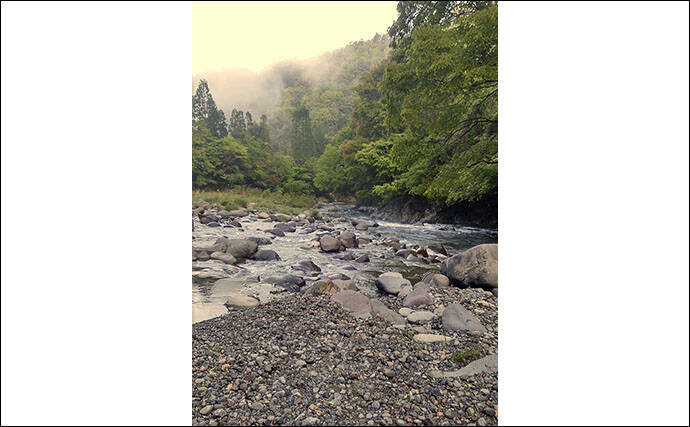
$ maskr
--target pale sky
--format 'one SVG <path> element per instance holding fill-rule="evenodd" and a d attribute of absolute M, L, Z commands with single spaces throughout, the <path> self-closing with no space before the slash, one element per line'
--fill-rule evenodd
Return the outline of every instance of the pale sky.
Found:
<path fill-rule="evenodd" d="M 345 46 L 349 42 L 369 39 L 377 33 L 384 34 L 397 16 L 396 1 L 368 1 L 364 2 L 193 2 L 192 8 L 193 12 L 192 70 L 193 74 L 225 68 L 240 67 L 258 71 L 272 63 L 287 59 L 304 59 Z"/>

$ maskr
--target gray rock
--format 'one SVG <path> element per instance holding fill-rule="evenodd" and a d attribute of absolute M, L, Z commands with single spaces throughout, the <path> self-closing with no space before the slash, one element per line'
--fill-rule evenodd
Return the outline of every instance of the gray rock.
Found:
<path fill-rule="evenodd" d="M 407 316 L 407 321 L 414 324 L 423 324 L 428 322 L 436 316 L 432 312 L 424 310 L 420 311 L 415 311 L 411 313 Z"/>
<path fill-rule="evenodd" d="M 279 223 L 274 226 L 274 230 L 279 230 L 283 232 L 284 233 L 288 233 L 295 232 L 296 228 L 292 225 L 285 223 Z"/>
<path fill-rule="evenodd" d="M 339 291 L 347 290 L 358 291 L 358 289 L 354 281 L 350 279 L 346 280 L 338 279 L 332 279 L 333 283 L 335 284 Z"/>
<path fill-rule="evenodd" d="M 280 237 L 284 237 L 285 235 L 286 234 L 282 231 L 276 228 L 268 230 L 266 232 L 274 235 Z"/>
<path fill-rule="evenodd" d="M 427 246 L 427 248 L 437 253 L 439 253 L 447 256 L 448 254 L 445 248 L 442 244 L 438 243 L 432 243 Z"/>
<path fill-rule="evenodd" d="M 291 217 L 287 215 L 280 213 L 278 213 L 274 215 L 277 221 L 284 222 L 289 222 L 291 219 Z"/>
<path fill-rule="evenodd" d="M 498 244 L 482 244 L 469 249 L 462 253 L 449 258 L 441 263 L 441 273 L 447 276 L 453 284 L 464 286 L 489 288 L 498 288 Z"/>
<path fill-rule="evenodd" d="M 384 273 L 376 279 L 375 284 L 380 291 L 390 294 L 396 295 L 400 292 L 402 285 L 410 285 L 410 281 L 401 277 L 403 276 L 398 277 L 394 275 L 389 275 L 388 273 Z"/>
<path fill-rule="evenodd" d="M 256 242 L 250 240 L 242 239 L 234 239 L 229 241 L 228 247 L 226 252 L 232 254 L 235 258 L 240 259 L 245 259 L 251 257 L 257 250 L 258 246 Z"/>
<path fill-rule="evenodd" d="M 345 291 L 341 291 L 331 296 L 331 300 L 332 300 L 340 304 L 344 309 L 352 314 L 356 317 L 367 318 L 371 316 L 371 304 L 369 298 L 359 292 L 346 290 Z"/>
<path fill-rule="evenodd" d="M 428 283 L 432 286 L 440 287 L 444 287 L 449 285 L 449 279 L 445 275 L 436 273 L 432 273 L 424 276 L 422 282 Z"/>
<path fill-rule="evenodd" d="M 255 298 L 249 296 L 238 294 L 229 294 L 224 305 L 229 308 L 231 307 L 238 308 L 243 308 L 254 307 L 259 305 L 259 300 Z"/>
<path fill-rule="evenodd" d="M 267 249 L 262 249 L 257 252 L 253 255 L 253 259 L 260 261 L 274 261 L 281 260 L 280 256 L 273 250 Z"/>
<path fill-rule="evenodd" d="M 292 274 L 288 274 L 283 276 L 277 277 L 271 277 L 266 279 L 265 282 L 273 284 L 276 286 L 283 288 L 290 292 L 299 292 L 302 287 L 305 286 L 305 282 L 304 278 Z"/>
<path fill-rule="evenodd" d="M 226 264 L 235 264 L 237 261 L 235 257 L 233 255 L 218 251 L 211 254 L 209 258 L 217 260 L 224 262 Z"/>
<path fill-rule="evenodd" d="M 340 234 L 340 239 L 343 245 L 347 248 L 357 248 L 358 246 L 358 242 L 355 234 L 349 231 L 345 231 Z"/>
<path fill-rule="evenodd" d="M 403 307 L 399 309 L 399 314 L 404 317 L 406 317 L 414 311 L 412 309 L 405 307 Z"/>
<path fill-rule="evenodd" d="M 451 342 L 452 338 L 441 335 L 435 334 L 424 333 L 420 333 L 413 336 L 414 341 L 422 343 Z"/>
<path fill-rule="evenodd" d="M 371 299 L 370 302 L 372 309 L 372 313 L 376 316 L 380 316 L 386 321 L 391 324 L 399 324 L 403 325 L 406 324 L 406 320 L 400 315 L 386 306 L 385 304 L 381 302 L 376 299 Z"/>
<path fill-rule="evenodd" d="M 356 262 L 363 263 L 370 262 L 370 259 L 368 255 L 366 254 L 363 255 L 355 259 Z"/>
<path fill-rule="evenodd" d="M 443 312 L 442 321 L 443 329 L 451 331 L 471 331 L 486 332 L 486 328 L 481 323 L 472 313 L 460 304 L 449 304 Z"/>
<path fill-rule="evenodd" d="M 453 378 L 457 377 L 466 378 L 481 373 L 494 373 L 498 371 L 497 354 L 492 354 L 480 359 L 472 362 L 466 366 L 458 370 L 446 372 L 435 370 L 430 371 L 430 375 L 434 378 Z"/>
<path fill-rule="evenodd" d="M 323 235 L 319 241 L 321 250 L 325 252 L 335 252 L 339 251 L 340 245 L 341 245 L 339 240 L 333 237 L 328 235 Z"/>
<path fill-rule="evenodd" d="M 310 260 L 303 260 L 298 263 L 298 264 L 291 267 L 293 269 L 305 272 L 321 272 L 321 268 Z"/>
<path fill-rule="evenodd" d="M 213 410 L 213 406 L 211 405 L 207 405 L 200 410 L 199 413 L 203 415 L 208 415 Z"/>
<path fill-rule="evenodd" d="M 408 307 L 418 307 L 428 305 L 434 302 L 429 292 L 429 285 L 423 282 L 419 282 L 415 284 L 411 292 L 404 298 L 403 302 L 403 306 Z"/>

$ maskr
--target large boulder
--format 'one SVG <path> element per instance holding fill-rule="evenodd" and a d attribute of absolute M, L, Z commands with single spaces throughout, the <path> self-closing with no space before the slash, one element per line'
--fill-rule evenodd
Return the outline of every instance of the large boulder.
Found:
<path fill-rule="evenodd" d="M 280 256 L 273 250 L 267 249 L 262 249 L 255 253 L 252 258 L 259 261 L 274 261 L 281 260 Z"/>
<path fill-rule="evenodd" d="M 340 234 L 340 239 L 343 245 L 347 248 L 358 248 L 358 242 L 355 234 L 350 231 L 345 231 Z"/>
<path fill-rule="evenodd" d="M 403 303 L 403 307 L 418 307 L 428 305 L 432 303 L 433 299 L 429 293 L 429 283 L 419 282 L 414 285 L 414 286 L 409 294 L 404 298 Z"/>
<path fill-rule="evenodd" d="M 390 294 L 397 295 L 403 285 L 408 285 L 410 284 L 409 280 L 403 278 L 400 273 L 393 273 L 389 272 L 381 275 L 376 279 L 375 284 L 380 291 Z"/>
<path fill-rule="evenodd" d="M 453 284 L 463 286 L 489 288 L 498 288 L 498 244 L 482 244 L 469 249 L 462 253 L 449 258 L 441 263 L 441 273 L 447 276 Z"/>
<path fill-rule="evenodd" d="M 341 244 L 339 240 L 333 237 L 328 235 L 323 235 L 319 241 L 321 250 L 325 252 L 338 252 Z"/>
<path fill-rule="evenodd" d="M 250 257 L 257 251 L 258 245 L 256 242 L 250 240 L 242 239 L 234 239 L 229 241 L 228 247 L 226 252 L 233 255 L 236 259 L 246 259 Z"/>
<path fill-rule="evenodd" d="M 371 304 L 369 298 L 361 293 L 356 291 L 345 290 L 337 293 L 331 296 L 331 300 L 336 302 L 341 305 L 343 309 L 349 312 L 356 317 L 363 318 L 367 318 L 371 316 Z"/>
<path fill-rule="evenodd" d="M 468 310 L 459 304 L 454 303 L 448 305 L 443 312 L 442 317 L 442 323 L 443 329 L 451 331 L 472 331 L 485 332 L 486 330 L 479 320 Z"/>

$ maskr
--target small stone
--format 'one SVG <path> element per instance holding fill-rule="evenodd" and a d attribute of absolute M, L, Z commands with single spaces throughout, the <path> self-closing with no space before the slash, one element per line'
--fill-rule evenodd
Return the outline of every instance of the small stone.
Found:
<path fill-rule="evenodd" d="M 213 406 L 211 405 L 207 405 L 198 412 L 203 415 L 208 415 L 213 410 Z"/>

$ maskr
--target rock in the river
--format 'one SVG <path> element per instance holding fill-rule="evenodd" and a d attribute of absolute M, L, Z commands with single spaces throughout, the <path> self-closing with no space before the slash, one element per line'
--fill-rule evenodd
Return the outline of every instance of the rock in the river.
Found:
<path fill-rule="evenodd" d="M 413 254 L 413 251 L 408 249 L 401 249 L 395 252 L 396 257 L 397 256 L 401 256 L 400 257 L 406 258 L 412 254 Z"/>
<path fill-rule="evenodd" d="M 272 241 L 270 238 L 264 237 L 247 237 L 247 240 L 249 240 L 253 241 L 257 243 L 257 245 L 267 245 L 272 243 Z"/>
<path fill-rule="evenodd" d="M 331 296 L 332 300 L 338 303 L 347 311 L 348 311 L 356 317 L 363 318 L 367 318 L 371 316 L 371 304 L 369 298 L 359 292 L 346 290 L 337 293 Z"/>
<path fill-rule="evenodd" d="M 355 234 L 350 231 L 345 231 L 340 234 L 340 239 L 343 245 L 347 248 L 357 248 L 358 246 L 358 241 Z"/>
<path fill-rule="evenodd" d="M 363 263 L 370 262 L 370 259 L 368 255 L 366 254 L 363 255 L 355 259 L 356 262 Z"/>
<path fill-rule="evenodd" d="M 259 300 L 255 298 L 249 296 L 237 294 L 230 294 L 225 304 L 226 307 L 244 308 L 258 306 L 259 304 Z"/>
<path fill-rule="evenodd" d="M 274 235 L 280 237 L 284 237 L 285 235 L 285 234 L 282 230 L 275 228 L 274 229 L 266 230 L 266 232 Z"/>
<path fill-rule="evenodd" d="M 386 293 L 396 295 L 400 292 L 401 287 L 406 284 L 408 285 L 410 284 L 409 280 L 403 278 L 401 274 L 397 273 L 385 273 L 376 278 L 375 284 L 379 290 Z"/>
<path fill-rule="evenodd" d="M 257 252 L 253 255 L 253 259 L 260 261 L 272 261 L 281 260 L 280 256 L 273 250 L 267 249 L 262 249 Z"/>
<path fill-rule="evenodd" d="M 285 289 L 289 292 L 299 292 L 301 287 L 305 286 L 305 282 L 304 278 L 292 274 L 288 274 L 283 276 L 277 277 L 270 277 L 265 280 L 266 283 L 270 283 Z"/>
<path fill-rule="evenodd" d="M 271 216 L 268 213 L 264 212 L 260 212 L 255 216 L 260 219 L 267 219 Z"/>
<path fill-rule="evenodd" d="M 498 244 L 482 244 L 469 249 L 462 253 L 446 259 L 441 265 L 441 273 L 447 276 L 452 283 L 463 286 L 490 288 L 498 288 Z"/>
<path fill-rule="evenodd" d="M 248 211 L 246 209 L 240 208 L 242 209 L 237 209 L 229 211 L 229 213 L 231 216 L 238 217 L 243 217 L 248 215 Z"/>
<path fill-rule="evenodd" d="M 367 222 L 363 221 L 356 224 L 355 229 L 361 231 L 365 231 L 370 227 L 373 225 Z"/>
<path fill-rule="evenodd" d="M 274 215 L 277 221 L 284 222 L 289 222 L 291 219 L 291 217 L 287 215 L 280 213 L 278 213 Z"/>
<path fill-rule="evenodd" d="M 407 320 L 411 323 L 416 324 L 423 324 L 428 322 L 435 317 L 433 313 L 429 311 L 424 310 L 420 311 L 415 311 L 411 313 L 407 316 Z"/>
<path fill-rule="evenodd" d="M 323 295 L 334 294 L 339 291 L 336 285 L 330 280 L 321 280 L 303 288 L 301 291 L 302 294 L 307 295 Z"/>
<path fill-rule="evenodd" d="M 432 303 L 433 299 L 429 293 L 429 285 L 423 282 L 419 282 L 414 285 L 411 292 L 406 296 L 403 302 L 403 306 L 408 307 L 415 307 L 424 306 Z"/>
<path fill-rule="evenodd" d="M 229 240 L 229 244 L 226 252 L 233 255 L 236 259 L 244 259 L 248 258 L 255 253 L 258 247 L 257 243 L 253 241 L 244 239 L 232 239 L 234 240 Z"/>
<path fill-rule="evenodd" d="M 486 332 L 486 328 L 481 323 L 472 313 L 461 305 L 454 303 L 447 306 L 443 312 L 442 317 L 442 321 L 443 329 L 451 331 L 471 331 Z"/>
<path fill-rule="evenodd" d="M 234 264 L 238 261 L 236 259 L 233 255 L 218 251 L 217 252 L 213 252 L 210 256 L 210 258 L 224 262 L 226 264 Z"/>
<path fill-rule="evenodd" d="M 324 235 L 319 239 L 321 250 L 325 252 L 337 252 L 340 247 L 340 241 L 333 237 L 328 235 Z"/>
<path fill-rule="evenodd" d="M 291 267 L 293 269 L 305 272 L 321 272 L 321 268 L 310 260 L 303 260 L 298 263 L 298 264 Z"/>
<path fill-rule="evenodd" d="M 406 320 L 400 315 L 386 306 L 385 304 L 376 299 L 371 299 L 370 302 L 372 309 L 372 314 L 382 317 L 386 321 L 391 324 L 403 325 L 406 324 Z"/>
<path fill-rule="evenodd" d="M 434 252 L 447 256 L 448 254 L 445 248 L 442 244 L 438 243 L 432 243 L 426 247 Z"/>
<path fill-rule="evenodd" d="M 285 233 L 289 233 L 294 232 L 296 231 L 296 227 L 287 223 L 279 223 L 274 226 L 274 230 L 275 229 L 279 230 Z"/>

